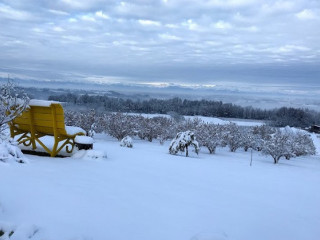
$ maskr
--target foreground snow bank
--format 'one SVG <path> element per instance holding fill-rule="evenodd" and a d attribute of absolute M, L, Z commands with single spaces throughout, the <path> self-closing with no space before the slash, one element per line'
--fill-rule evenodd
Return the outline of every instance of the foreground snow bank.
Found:
<path fill-rule="evenodd" d="M 41 238 L 38 233 L 39 232 L 39 228 L 37 226 L 28 224 L 22 224 L 18 226 L 11 224 L 5 223 L 1 223 L 0 221 L 0 239 L 3 240 L 23 240 L 27 239 L 36 240 L 42 239 Z"/>
<path fill-rule="evenodd" d="M 106 159 L 107 157 L 107 153 L 105 151 L 101 150 L 79 150 L 81 151 L 77 151 L 72 157 L 76 159 Z"/>
<path fill-rule="evenodd" d="M 191 153 L 189 158 L 168 154 L 169 142 L 163 145 L 136 140 L 134 149 L 123 148 L 119 146 L 119 142 L 107 137 L 98 136 L 95 140 L 94 151 L 79 151 L 80 157 L 56 158 L 28 156 L 30 164 L 0 164 L 0 228 L 6 225 L 6 234 L 14 229 L 15 234 L 21 233 L 22 238 L 14 238 L 14 233 L 9 240 L 18 239 L 25 240 L 33 231 L 37 232 L 29 239 L 64 240 L 137 240 L 268 240 L 272 239 L 309 240 L 318 240 L 320 235 L 320 213 L 319 209 L 320 195 L 320 156 L 304 157 L 281 161 L 278 165 L 273 165 L 272 159 L 253 151 L 253 164 L 250 168 L 250 152 L 239 151 L 233 154 L 226 149 L 217 149 L 216 155 L 209 155 L 207 151 L 200 154 Z M 108 161 L 99 161 L 104 158 L 91 158 L 90 154 L 96 156 L 108 150 Z"/>

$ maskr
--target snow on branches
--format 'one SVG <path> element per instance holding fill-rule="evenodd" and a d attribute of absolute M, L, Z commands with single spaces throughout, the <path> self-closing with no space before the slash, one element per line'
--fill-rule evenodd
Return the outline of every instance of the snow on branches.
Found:
<path fill-rule="evenodd" d="M 223 137 L 224 133 L 223 128 L 224 130 L 224 126 L 215 124 L 204 123 L 200 125 L 199 126 L 196 131 L 197 138 L 199 142 L 200 146 L 203 146 L 207 148 L 210 154 L 214 154 L 216 150 L 217 147 L 223 147 L 226 145 Z"/>
<path fill-rule="evenodd" d="M 186 151 L 186 157 L 188 157 L 188 148 L 189 146 L 193 146 L 195 148 L 195 152 L 198 154 L 200 149 L 199 146 L 199 145 L 195 138 L 194 133 L 190 131 L 185 131 L 187 132 L 179 132 L 176 137 L 172 141 L 169 148 L 169 153 L 175 155 L 173 154 L 177 154 L 179 151 L 184 152 Z"/>
<path fill-rule="evenodd" d="M 21 151 L 8 137 L 3 131 L 7 128 L 7 124 L 18 116 L 25 110 L 28 105 L 29 99 L 25 94 L 19 94 L 16 88 L 13 83 L 8 80 L 7 83 L 1 85 L 0 88 L 0 161 L 5 162 L 9 162 L 14 161 L 20 163 L 25 163 L 26 161 Z"/>
<path fill-rule="evenodd" d="M 274 164 L 278 164 L 280 157 L 284 157 L 288 160 L 293 157 L 296 157 L 306 155 L 315 155 L 315 147 L 312 140 L 308 134 L 301 131 L 294 130 L 288 127 L 281 129 L 274 129 L 274 133 L 268 136 L 264 142 L 262 149 L 262 153 L 266 155 L 270 155 L 274 160 Z"/>
<path fill-rule="evenodd" d="M 0 88 L 0 131 L 1 133 L 4 129 L 5 125 L 21 114 L 26 108 L 28 106 L 29 98 L 24 94 L 19 94 L 16 87 L 15 87 L 13 83 L 8 80 L 7 83 L 1 85 Z"/>

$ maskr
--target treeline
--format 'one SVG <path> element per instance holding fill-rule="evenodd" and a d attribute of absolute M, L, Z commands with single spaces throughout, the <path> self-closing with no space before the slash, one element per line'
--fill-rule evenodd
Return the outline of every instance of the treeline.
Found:
<path fill-rule="evenodd" d="M 111 112 L 118 112 L 151 113 L 166 114 L 169 112 L 175 112 L 181 115 L 196 116 L 220 117 L 231 118 L 251 119 L 271 121 L 272 125 L 277 126 L 284 126 L 307 127 L 313 124 L 319 123 L 320 119 L 320 114 L 314 111 L 303 109 L 289 108 L 285 107 L 278 109 L 267 110 L 258 108 L 254 108 L 250 106 L 244 107 L 229 103 L 224 103 L 220 101 L 198 100 L 190 100 L 178 98 L 166 99 L 132 100 L 130 99 L 114 98 L 106 96 L 90 95 L 86 94 L 80 95 L 69 93 L 59 95 L 49 96 L 49 100 L 71 103 L 77 106 L 84 106 L 102 111 Z"/>

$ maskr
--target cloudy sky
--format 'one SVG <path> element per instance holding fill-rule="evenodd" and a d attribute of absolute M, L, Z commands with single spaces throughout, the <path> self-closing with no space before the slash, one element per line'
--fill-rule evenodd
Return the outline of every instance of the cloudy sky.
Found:
<path fill-rule="evenodd" d="M 154 0 L 110 1 L 96 0 L 58 0 L 54 1 L 44 0 L 0 0 L 0 74 L 32 79 L 55 80 L 63 79 L 76 81 L 81 80 L 106 83 L 137 83 L 158 86 L 164 86 L 171 84 L 210 87 L 218 85 L 249 84 L 284 85 L 293 86 L 308 85 L 320 89 L 320 0 Z"/>

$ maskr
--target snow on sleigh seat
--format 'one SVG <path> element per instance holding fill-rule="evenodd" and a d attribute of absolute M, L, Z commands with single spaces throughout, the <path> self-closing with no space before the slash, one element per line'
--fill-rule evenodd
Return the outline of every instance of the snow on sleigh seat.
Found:
<path fill-rule="evenodd" d="M 73 151 L 75 143 L 74 139 L 78 135 L 85 135 L 86 133 L 84 130 L 78 127 L 65 126 L 64 119 L 64 113 L 62 105 L 58 102 L 38 100 L 31 100 L 27 109 L 19 116 L 9 123 L 11 137 L 14 138 L 15 136 L 20 135 L 17 140 L 18 143 L 27 146 L 31 146 L 34 151 L 37 147 L 36 142 L 52 157 L 54 157 L 65 147 L 66 152 L 70 153 Z M 39 139 L 45 136 L 53 136 L 54 142 L 52 149 Z"/>

